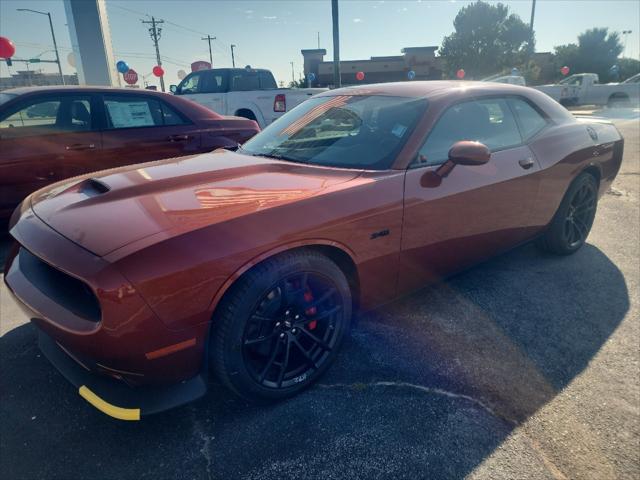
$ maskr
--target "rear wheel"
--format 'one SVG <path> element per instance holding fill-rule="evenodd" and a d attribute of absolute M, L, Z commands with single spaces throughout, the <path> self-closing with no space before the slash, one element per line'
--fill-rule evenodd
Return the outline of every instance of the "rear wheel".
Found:
<path fill-rule="evenodd" d="M 610 108 L 621 108 L 630 106 L 630 102 L 629 97 L 625 94 L 617 93 L 619 94 L 612 94 L 608 100 L 607 106 Z"/>
<path fill-rule="evenodd" d="M 572 183 L 561 203 L 547 231 L 536 243 L 542 250 L 559 255 L 566 255 L 574 253 L 584 244 L 592 226 L 595 217 L 597 206 L 598 183 L 594 177 L 587 173 L 583 173 Z"/>
<path fill-rule="evenodd" d="M 332 261 L 317 252 L 300 251 L 284 254 L 266 261 L 248 272 L 239 279 L 221 305 L 214 319 L 215 324 L 212 340 L 212 366 L 219 378 L 238 395 L 250 400 L 277 400 L 296 394 L 316 381 L 334 359 L 350 323 L 351 313 L 351 295 L 346 277 Z"/>
<path fill-rule="evenodd" d="M 257 121 L 257 119 L 255 115 L 251 110 L 246 109 L 242 109 L 236 112 L 236 116 L 242 117 L 251 120 Z"/>

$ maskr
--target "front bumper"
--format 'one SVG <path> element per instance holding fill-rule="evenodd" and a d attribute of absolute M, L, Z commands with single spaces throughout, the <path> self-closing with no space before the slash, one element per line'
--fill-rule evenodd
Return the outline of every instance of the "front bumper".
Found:
<path fill-rule="evenodd" d="M 161 387 L 130 387 L 122 382 L 112 378 L 95 375 L 81 365 L 77 359 L 73 359 L 58 343 L 42 331 L 38 331 L 38 345 L 45 356 L 69 382 L 78 388 L 78 393 L 93 406 L 109 416 L 122 420 L 140 420 L 141 416 L 153 414 L 188 403 L 204 395 L 207 389 L 206 382 L 202 374 L 173 385 Z"/>
<path fill-rule="evenodd" d="M 132 420 L 189 402 L 203 395 L 206 391 L 204 355 L 207 335 L 206 325 L 171 331 L 156 317 L 137 292 L 117 270 L 113 265 L 77 246 L 51 229 L 30 212 L 25 212 L 10 232 L 17 242 L 10 251 L 5 269 L 4 281 L 20 307 L 40 331 L 40 343 L 44 354 L 79 391 L 80 395 L 100 410 L 116 418 Z M 100 301 L 101 317 L 97 320 L 90 321 L 52 296 L 43 285 L 31 281 L 26 264 L 22 265 L 21 249 L 54 268 L 83 280 Z"/>

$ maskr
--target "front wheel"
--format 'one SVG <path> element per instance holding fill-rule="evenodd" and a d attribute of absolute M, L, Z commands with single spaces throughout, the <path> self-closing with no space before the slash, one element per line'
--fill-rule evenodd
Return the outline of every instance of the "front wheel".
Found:
<path fill-rule="evenodd" d="M 573 182 L 566 193 L 548 229 L 535 244 L 544 251 L 560 255 L 568 255 L 577 251 L 585 242 L 590 231 L 596 214 L 598 195 L 598 184 L 595 178 L 587 173 L 582 173 Z"/>
<path fill-rule="evenodd" d="M 296 394 L 316 381 L 334 359 L 350 324 L 352 299 L 347 279 L 338 266 L 326 257 L 316 252 L 300 251 L 280 255 L 255 267 L 240 278 L 220 306 L 215 316 L 211 347 L 213 368 L 218 377 L 234 392 L 247 400 L 278 400 Z"/>

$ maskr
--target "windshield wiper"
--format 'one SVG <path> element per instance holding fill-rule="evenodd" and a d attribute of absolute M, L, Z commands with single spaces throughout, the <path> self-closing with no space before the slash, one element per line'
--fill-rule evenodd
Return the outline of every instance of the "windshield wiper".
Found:
<path fill-rule="evenodd" d="M 253 156 L 257 156 L 266 158 L 270 158 L 278 160 L 288 161 L 296 163 L 308 163 L 301 160 L 289 157 L 279 154 L 273 152 L 265 153 L 250 153 L 246 151 L 242 151 L 245 153 L 248 153 Z"/>

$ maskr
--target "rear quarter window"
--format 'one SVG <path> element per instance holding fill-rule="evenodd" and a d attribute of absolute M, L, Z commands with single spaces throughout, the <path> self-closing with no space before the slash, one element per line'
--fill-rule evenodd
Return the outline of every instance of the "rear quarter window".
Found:
<path fill-rule="evenodd" d="M 527 102 L 521 99 L 512 98 L 509 101 L 512 108 L 520 123 L 523 138 L 525 141 L 531 138 L 543 129 L 547 124 L 547 120 L 532 106 Z"/>

